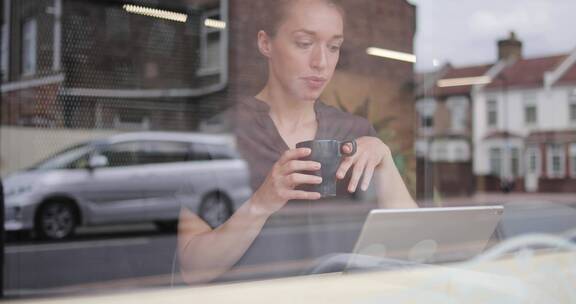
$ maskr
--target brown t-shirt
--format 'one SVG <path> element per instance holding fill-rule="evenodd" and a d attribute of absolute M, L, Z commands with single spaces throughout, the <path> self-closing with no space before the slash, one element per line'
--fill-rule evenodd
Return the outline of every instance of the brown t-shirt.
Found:
<path fill-rule="evenodd" d="M 269 106 L 264 102 L 250 96 L 238 104 L 235 112 L 236 116 L 234 130 L 239 151 L 243 158 L 248 162 L 251 175 L 251 186 L 254 191 L 261 185 L 273 165 L 280 157 L 289 148 L 282 138 L 269 114 Z M 318 128 L 314 139 L 330 139 L 342 141 L 355 139 L 364 136 L 377 136 L 376 132 L 368 120 L 337 109 L 320 101 L 316 101 L 314 107 Z M 338 182 L 338 195 L 348 195 L 346 190 L 352 170 L 348 171 L 346 178 Z"/>
<path fill-rule="evenodd" d="M 250 278 L 262 278 L 301 274 L 307 270 L 307 266 L 284 269 L 287 261 L 300 261 L 313 259 L 332 253 L 351 252 L 363 221 L 362 219 L 355 223 L 346 223 L 347 227 L 354 226 L 345 230 L 334 230 L 339 224 L 334 225 L 334 217 L 330 215 L 322 216 L 290 213 L 290 208 L 298 204 L 298 207 L 313 208 L 315 202 L 289 201 L 284 207 L 269 218 L 259 235 L 235 267 L 248 265 L 265 264 L 266 274 L 251 275 Z M 251 185 L 254 191 L 259 188 L 273 165 L 288 148 L 278 131 L 269 114 L 269 105 L 251 96 L 239 102 L 233 111 L 234 115 L 234 123 L 233 127 L 239 151 L 243 158 L 247 161 L 251 176 Z M 367 119 L 347 113 L 325 104 L 317 100 L 314 106 L 318 127 L 315 139 L 333 139 L 341 141 L 354 139 L 364 136 L 376 136 L 376 132 Z M 347 191 L 351 170 L 349 170 L 346 178 L 338 182 L 336 200 L 349 200 L 352 204 L 351 196 Z"/>

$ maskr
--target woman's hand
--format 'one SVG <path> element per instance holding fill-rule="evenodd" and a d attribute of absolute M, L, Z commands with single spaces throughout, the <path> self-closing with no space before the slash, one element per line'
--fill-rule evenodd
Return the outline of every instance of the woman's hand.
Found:
<path fill-rule="evenodd" d="M 298 185 L 305 184 L 321 184 L 322 178 L 317 176 L 301 173 L 297 173 L 303 171 L 315 171 L 320 170 L 320 163 L 313 161 L 303 161 L 298 159 L 308 156 L 312 151 L 308 148 L 297 148 L 286 151 L 274 165 L 263 183 L 253 195 L 251 200 L 258 213 L 271 214 L 275 212 L 284 206 L 288 200 L 296 199 L 309 200 L 315 200 L 321 198 L 320 193 L 295 190 Z"/>
<path fill-rule="evenodd" d="M 350 168 L 353 167 L 352 175 L 348 187 L 348 192 L 355 192 L 359 182 L 362 177 L 362 183 L 361 188 L 364 192 L 367 189 L 374 174 L 375 169 L 389 161 L 391 161 L 391 153 L 389 148 L 379 138 L 366 136 L 356 139 L 357 146 L 357 150 L 355 154 L 343 160 L 337 172 L 337 179 L 343 179 Z M 343 152 L 350 152 L 351 148 L 348 144 L 343 147 Z"/>

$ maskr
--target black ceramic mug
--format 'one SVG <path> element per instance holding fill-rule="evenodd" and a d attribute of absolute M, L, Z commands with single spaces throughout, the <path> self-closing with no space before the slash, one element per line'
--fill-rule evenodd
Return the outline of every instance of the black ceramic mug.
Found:
<path fill-rule="evenodd" d="M 336 174 L 343 157 L 353 156 L 358 148 L 355 140 L 342 141 L 334 140 L 313 140 L 301 142 L 296 144 L 297 148 L 311 148 L 311 154 L 302 160 L 309 160 L 319 162 L 321 165 L 321 169 L 314 172 L 305 172 L 306 174 L 310 174 L 322 177 L 322 184 L 314 185 L 309 184 L 303 185 L 299 188 L 305 191 L 320 193 L 322 197 L 336 196 L 336 185 L 337 181 Z M 342 152 L 342 148 L 348 144 L 352 145 L 352 151 L 349 153 Z"/>

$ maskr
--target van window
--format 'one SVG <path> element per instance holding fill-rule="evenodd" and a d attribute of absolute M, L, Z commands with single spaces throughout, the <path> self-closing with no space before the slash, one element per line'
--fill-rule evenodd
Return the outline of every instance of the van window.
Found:
<path fill-rule="evenodd" d="M 132 166 L 138 164 L 138 155 L 143 149 L 142 143 L 136 142 L 126 142 L 124 143 L 113 144 L 104 149 L 101 153 L 102 155 L 107 157 L 108 161 L 108 167 L 115 167 Z"/>
<path fill-rule="evenodd" d="M 143 144 L 144 149 L 138 153 L 138 160 L 139 164 L 173 163 L 174 162 L 184 162 L 190 160 L 190 144 L 183 142 L 159 141 L 148 141 Z"/>

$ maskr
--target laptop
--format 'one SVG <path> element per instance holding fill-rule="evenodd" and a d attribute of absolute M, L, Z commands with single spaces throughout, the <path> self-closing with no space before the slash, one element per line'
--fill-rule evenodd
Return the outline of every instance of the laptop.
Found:
<path fill-rule="evenodd" d="M 483 206 L 479 207 L 424 208 L 410 209 L 377 209 L 370 212 L 365 222 L 352 254 L 345 269 L 368 268 L 372 266 L 390 265 L 395 264 L 400 265 L 443 264 L 463 261 L 471 258 L 481 253 L 495 234 L 495 230 L 504 210 L 503 206 Z"/>

